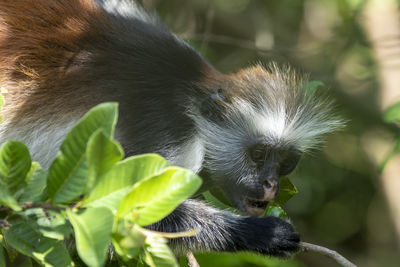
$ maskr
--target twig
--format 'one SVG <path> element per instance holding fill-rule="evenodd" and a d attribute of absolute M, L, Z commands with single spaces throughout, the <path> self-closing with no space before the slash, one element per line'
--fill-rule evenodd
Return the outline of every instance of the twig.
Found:
<path fill-rule="evenodd" d="M 342 266 L 347 267 L 357 267 L 356 265 L 352 263 L 337 252 L 324 247 L 304 242 L 301 242 L 300 245 L 302 249 L 302 251 L 308 252 L 309 251 L 321 254 L 330 257 Z"/>
<path fill-rule="evenodd" d="M 230 36 L 220 35 L 211 33 L 207 34 L 201 33 L 186 33 L 178 35 L 182 39 L 193 41 L 202 41 L 207 40 L 207 44 L 211 43 L 215 43 L 230 46 L 237 47 L 254 51 L 261 54 L 274 54 L 272 55 L 280 54 L 284 54 L 291 53 L 295 51 L 303 55 L 307 55 L 307 57 L 318 54 L 320 52 L 315 47 L 309 48 L 295 48 L 275 47 L 272 49 L 268 49 L 257 46 L 254 41 L 232 37 Z"/>
<path fill-rule="evenodd" d="M 189 251 L 186 255 L 186 257 L 188 261 L 188 266 L 191 267 L 200 267 L 200 266 L 196 259 L 191 251 Z"/>
<path fill-rule="evenodd" d="M 49 203 L 28 203 L 20 205 L 21 209 L 24 210 L 35 208 L 42 208 L 48 210 L 65 210 L 66 208 L 67 207 L 57 206 L 53 205 Z M 11 211 L 13 210 L 9 207 L 5 206 L 0 206 L 0 212 L 3 211 Z"/>
<path fill-rule="evenodd" d="M 209 39 L 212 29 L 212 24 L 214 19 L 215 13 L 215 11 L 213 7 L 209 8 L 206 17 L 204 35 L 204 37 L 202 41 L 200 50 L 201 54 L 204 54 L 208 47 Z"/>
<path fill-rule="evenodd" d="M 198 34 L 180 35 L 181 38 L 189 40 L 195 40 L 202 41 L 206 38 L 208 43 L 217 43 L 227 45 L 235 46 L 251 50 L 254 50 L 258 52 L 269 53 L 273 51 L 269 49 L 263 49 L 256 46 L 253 41 L 246 40 L 244 39 L 240 39 L 228 36 L 221 35 L 217 35 L 209 33 L 206 37 L 204 34 Z"/>

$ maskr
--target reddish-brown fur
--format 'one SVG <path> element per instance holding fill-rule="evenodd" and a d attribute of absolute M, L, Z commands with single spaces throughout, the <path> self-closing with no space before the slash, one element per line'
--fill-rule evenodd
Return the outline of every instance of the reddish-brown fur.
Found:
<path fill-rule="evenodd" d="M 60 1 L 38 0 L 2 0 L 0 4 L 0 84 L 6 104 L 3 110 L 4 118 L 18 120 L 27 116 L 48 116 L 48 111 L 52 110 L 54 114 L 76 113 L 80 114 L 90 106 L 95 104 L 90 93 L 85 93 L 85 88 L 79 82 L 85 75 L 84 63 L 88 62 L 95 51 L 91 45 L 104 42 L 104 32 L 113 31 L 113 23 L 103 9 L 99 7 L 92 0 L 72 0 Z M 211 88 L 229 88 L 235 95 L 240 96 L 248 94 L 247 88 L 243 91 L 242 82 L 249 73 L 258 73 L 260 77 L 265 77 L 266 73 L 264 69 L 259 66 L 246 69 L 236 74 L 224 75 L 209 65 L 205 63 L 201 82 L 205 86 L 199 89 L 204 90 Z"/>
<path fill-rule="evenodd" d="M 97 7 L 93 1 L 77 0 L 60 1 L 38 0 L 1 0 L 0 5 L 0 84 L 6 103 L 2 114 L 8 119 L 23 118 L 33 114 L 40 117 L 43 106 L 55 112 L 75 112 L 77 107 L 74 103 L 85 101 L 83 92 L 77 92 L 78 87 L 71 82 L 76 72 L 81 72 L 80 65 L 91 56 L 85 52 L 85 46 L 96 41 L 104 30 L 109 29 L 111 26 L 103 10 Z"/>

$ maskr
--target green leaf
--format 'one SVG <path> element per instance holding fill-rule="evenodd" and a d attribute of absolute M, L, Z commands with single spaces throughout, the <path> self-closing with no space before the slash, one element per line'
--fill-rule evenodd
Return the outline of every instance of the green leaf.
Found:
<path fill-rule="evenodd" d="M 200 186 L 202 181 L 194 172 L 177 167 L 169 167 L 160 174 L 141 181 L 135 185 L 121 202 L 117 212 L 118 216 L 122 217 L 133 211 L 133 217 L 138 216 L 136 221 L 141 227 L 158 221 L 163 218 L 171 212 L 181 203 L 186 199 L 195 193 Z"/>
<path fill-rule="evenodd" d="M 31 158 L 28 150 L 26 146 L 22 143 L 18 141 L 7 141 L 1 146 L 0 151 L 0 186 L 5 186 L 11 193 L 15 193 L 19 189 L 25 186 L 25 178 L 31 166 Z"/>
<path fill-rule="evenodd" d="M 33 258 L 39 263 L 46 266 L 73 266 L 67 250 L 63 242 L 45 237 L 38 231 L 34 222 L 21 220 L 10 227 L 10 228 L 3 230 L 4 237 L 8 245 L 14 248 L 19 252 Z"/>
<path fill-rule="evenodd" d="M 24 191 L 21 196 L 19 201 L 23 203 L 26 202 L 34 202 L 40 200 L 43 193 L 46 186 L 46 180 L 47 172 L 42 169 L 38 162 L 33 162 L 30 170 L 27 176 L 28 185 L 24 188 Z"/>
<path fill-rule="evenodd" d="M 313 81 L 309 81 L 306 85 L 306 89 L 305 90 L 306 96 L 310 96 L 314 94 L 317 91 L 318 87 L 324 86 L 324 83 L 321 81 L 315 80 L 311 80 Z"/>
<path fill-rule="evenodd" d="M 4 240 L 3 235 L 0 234 L 0 267 L 6 267 L 6 254 L 4 246 Z"/>
<path fill-rule="evenodd" d="M 107 137 L 101 129 L 99 129 L 91 136 L 88 142 L 87 149 L 86 153 L 89 167 L 89 176 L 87 186 L 89 192 L 97 183 L 101 176 L 109 170 L 114 165 L 123 158 L 124 154 L 123 150 L 119 143 L 116 142 Z"/>
<path fill-rule="evenodd" d="M 142 248 L 145 244 L 146 239 L 146 235 L 141 231 L 137 225 L 130 226 L 128 229 L 126 222 L 122 220 L 118 220 L 118 224 L 120 224 L 118 231 L 112 234 L 112 242 L 114 247 L 116 251 L 124 260 L 124 261 L 128 261 L 132 259 L 137 258 Z"/>
<path fill-rule="evenodd" d="M 195 257 L 198 262 L 200 266 L 211 266 L 226 267 L 237 266 L 278 267 L 304 267 L 309 266 L 302 263 L 292 257 L 292 259 L 287 259 L 283 260 L 279 258 L 274 258 L 270 257 L 254 252 L 237 252 L 233 253 L 221 252 L 211 252 L 207 253 L 200 253 L 195 255 Z M 181 266 L 187 266 L 186 264 Z"/>
<path fill-rule="evenodd" d="M 112 212 L 108 209 L 104 207 L 98 208 L 90 208 L 86 210 L 81 214 L 77 214 L 70 210 L 67 210 L 67 216 L 74 228 L 76 241 L 77 250 L 80 257 L 88 266 L 103 266 L 106 259 L 108 247 L 111 241 L 111 234 L 114 218 Z"/>
<path fill-rule="evenodd" d="M 177 267 L 179 266 L 174 255 L 168 246 L 166 239 L 156 236 L 149 236 L 146 240 L 147 245 L 145 248 L 146 252 L 145 261 L 149 266 L 154 267 Z"/>
<path fill-rule="evenodd" d="M 6 257 L 4 249 L 4 248 L 0 243 L 0 267 L 6 267 Z"/>
<path fill-rule="evenodd" d="M 286 218 L 287 216 L 286 212 L 280 207 L 278 206 L 268 205 L 268 206 L 265 212 L 264 216 L 271 216 L 283 218 Z"/>
<path fill-rule="evenodd" d="M 91 109 L 70 131 L 67 135 L 61 146 L 60 151 L 56 158 L 50 167 L 47 182 L 48 196 L 53 203 L 61 203 L 73 200 L 82 194 L 85 190 L 88 177 L 88 169 L 86 157 L 86 149 L 88 141 L 93 133 L 102 128 L 107 137 L 112 137 L 117 119 L 117 103 L 103 103 Z"/>
<path fill-rule="evenodd" d="M 5 242 L 4 237 L 4 236 L 0 234 L 1 244 L 5 250 L 8 257 L 8 259 L 11 263 L 15 261 L 19 254 L 17 250 L 11 247 Z M 1 231 L 0 232 L 1 233 L 5 230 Z M 1 228 L 0 230 L 2 230 Z"/>
<path fill-rule="evenodd" d="M 272 204 L 272 205 L 277 206 L 282 206 L 290 199 L 296 194 L 298 193 L 298 191 L 296 187 L 292 184 L 288 177 L 282 177 L 280 183 L 280 190 L 278 196 Z"/>
<path fill-rule="evenodd" d="M 20 211 L 21 209 L 18 205 L 17 201 L 14 199 L 12 195 L 8 192 L 7 188 L 3 187 L 0 186 L 0 204 L 3 205 L 7 206 L 14 210 L 15 211 Z"/>
<path fill-rule="evenodd" d="M 140 253 L 141 249 L 140 247 L 129 247 L 125 246 L 126 240 L 130 238 L 117 233 L 116 233 L 112 235 L 112 242 L 115 250 L 118 255 L 126 262 L 137 257 Z"/>
<path fill-rule="evenodd" d="M 69 237 L 72 233 L 72 229 L 69 223 L 66 222 L 65 216 L 58 211 L 54 211 L 48 210 L 46 212 L 40 208 L 33 209 L 29 209 L 21 213 L 26 216 L 31 220 L 36 222 L 38 231 L 46 237 L 59 240 L 64 240 Z"/>
<path fill-rule="evenodd" d="M 137 156 L 130 157 L 114 165 L 113 168 L 103 175 L 97 185 L 90 193 L 88 198 L 84 202 L 86 207 L 96 207 L 105 206 L 109 208 L 115 213 L 120 202 L 136 182 L 151 176 L 161 173 L 165 168 L 169 166 L 168 162 L 163 158 L 156 154 L 145 154 Z"/>
<path fill-rule="evenodd" d="M 383 115 L 384 121 L 389 123 L 396 122 L 400 122 L 400 102 L 397 103 L 391 106 L 385 111 Z"/>
<path fill-rule="evenodd" d="M 209 189 L 210 194 L 213 196 L 223 204 L 225 204 L 227 206 L 233 207 L 233 206 L 228 198 L 221 188 L 218 186 L 214 186 Z"/>
<path fill-rule="evenodd" d="M 227 205 L 221 201 L 216 197 L 212 194 L 211 195 L 210 191 L 205 191 L 207 192 L 203 192 L 202 194 L 206 201 L 212 205 L 220 209 L 232 209 L 232 207 Z"/>

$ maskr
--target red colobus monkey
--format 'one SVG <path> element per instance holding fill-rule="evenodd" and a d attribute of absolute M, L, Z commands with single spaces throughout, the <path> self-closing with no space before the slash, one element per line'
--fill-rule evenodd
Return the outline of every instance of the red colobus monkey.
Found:
<path fill-rule="evenodd" d="M 279 177 L 290 173 L 295 167 L 302 153 L 319 145 L 322 135 L 340 126 L 340 120 L 331 115 L 329 103 L 304 91 L 305 81 L 288 68 L 280 68 L 272 64 L 266 66 L 256 65 L 228 75 L 220 73 L 189 45 L 172 34 L 156 17 L 145 12 L 135 4 L 129 1 L 87 0 L 1 0 L 0 5 L 0 84 L 5 101 L 2 113 L 4 120 L 0 127 L 0 143 L 12 138 L 25 142 L 30 149 L 33 159 L 48 167 L 67 131 L 88 109 L 101 102 L 116 101 L 120 103 L 120 117 L 115 134 L 128 156 L 148 152 L 160 153 L 173 164 L 191 169 L 204 178 L 221 187 L 234 205 L 251 216 L 240 216 L 213 208 L 197 200 L 187 200 L 166 218 L 150 227 L 163 232 L 177 232 L 198 228 L 202 229 L 196 236 L 171 240 L 171 246 L 177 250 L 212 251 L 254 251 L 275 256 L 289 256 L 299 248 L 299 236 L 288 221 L 273 217 L 255 217 L 262 213 L 268 202 L 275 198 L 279 190 Z"/>

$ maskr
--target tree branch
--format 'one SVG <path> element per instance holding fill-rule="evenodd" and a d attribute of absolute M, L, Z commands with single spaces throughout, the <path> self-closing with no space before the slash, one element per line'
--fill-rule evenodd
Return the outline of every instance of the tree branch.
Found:
<path fill-rule="evenodd" d="M 179 36 L 183 39 L 189 40 L 202 41 L 207 40 L 207 43 L 211 42 L 213 43 L 217 43 L 227 45 L 235 46 L 251 50 L 254 50 L 258 52 L 269 53 L 273 51 L 268 49 L 263 49 L 256 46 L 253 41 L 251 41 L 243 39 L 238 39 L 233 37 L 220 35 L 216 35 L 210 33 L 206 35 L 204 34 L 197 34 L 181 35 Z"/>
<path fill-rule="evenodd" d="M 65 210 L 66 208 L 67 207 L 57 206 L 53 205 L 49 203 L 26 203 L 19 206 L 22 208 L 20 209 L 25 210 L 35 208 L 42 208 L 46 210 Z M 5 211 L 11 211 L 13 210 L 9 207 L 0 205 L 0 212 Z"/>
<path fill-rule="evenodd" d="M 205 53 L 208 47 L 209 39 L 209 35 L 211 34 L 212 30 L 212 24 L 214 19 L 215 13 L 215 11 L 212 7 L 208 9 L 206 16 L 205 26 L 204 37 L 201 44 L 200 53 L 203 54 Z"/>
<path fill-rule="evenodd" d="M 352 263 L 337 252 L 324 247 L 304 242 L 300 242 L 301 249 L 302 251 L 307 252 L 313 252 L 326 256 L 330 257 L 342 266 L 347 267 L 357 267 L 356 265 Z"/>

